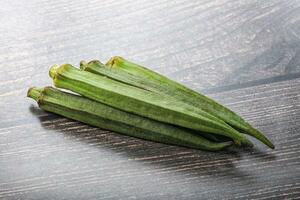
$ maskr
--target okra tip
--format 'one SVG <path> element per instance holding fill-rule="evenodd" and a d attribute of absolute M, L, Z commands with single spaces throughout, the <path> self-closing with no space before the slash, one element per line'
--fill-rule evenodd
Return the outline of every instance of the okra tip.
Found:
<path fill-rule="evenodd" d="M 269 148 L 274 149 L 275 149 L 275 145 L 268 139 L 265 139 L 267 140 L 262 143 L 265 143 Z"/>
<path fill-rule="evenodd" d="M 29 97 L 35 100 L 36 102 L 40 96 L 43 89 L 43 88 L 32 87 L 30 88 L 29 89 L 27 93 L 27 97 Z"/>
<path fill-rule="evenodd" d="M 259 140 L 265 144 L 272 149 L 275 149 L 275 147 L 273 143 L 262 133 L 256 129 L 252 127 L 251 126 L 249 133 L 251 135 Z"/>

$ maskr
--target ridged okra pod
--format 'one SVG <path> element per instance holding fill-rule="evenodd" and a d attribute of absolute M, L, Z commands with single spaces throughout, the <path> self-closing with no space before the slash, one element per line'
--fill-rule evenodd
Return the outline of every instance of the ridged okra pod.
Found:
<path fill-rule="evenodd" d="M 124 134 L 130 136 L 162 143 L 170 144 L 205 150 L 212 151 L 216 151 L 221 150 L 231 145 L 232 142 L 217 143 L 213 142 L 194 134 L 187 130 L 169 124 L 163 123 L 136 115 L 122 111 L 101 103 L 76 95 L 71 94 L 49 87 L 43 88 L 31 88 L 28 92 L 28 96 L 36 100 L 41 109 L 51 112 L 76 120 L 98 127 Z"/>
<path fill-rule="evenodd" d="M 233 127 L 234 127 L 244 133 L 252 136 L 256 138 L 271 148 L 274 148 L 274 146 L 270 140 L 263 134 L 252 126 L 241 117 L 229 109 L 210 98 L 204 95 L 186 87 L 185 86 L 170 79 L 164 76 L 142 66 L 131 62 L 120 57 L 116 56 L 111 59 L 105 66 L 114 69 L 128 73 L 140 78 L 140 83 L 135 82 L 142 88 L 141 82 L 148 90 L 154 89 L 158 92 L 166 93 L 180 99 L 185 102 L 194 106 L 199 107 L 204 110 L 221 119 Z"/>
<path fill-rule="evenodd" d="M 161 95 L 165 95 L 164 91 L 166 90 L 150 80 L 138 77 L 121 70 L 115 68 L 111 68 L 104 65 L 104 64 L 97 60 L 94 60 L 87 63 L 83 61 L 80 62 L 80 68 L 83 70 L 96 74 L 103 76 L 106 76 L 113 79 L 126 84 L 131 85 L 135 87 L 140 88 L 151 91 L 160 93 Z M 230 139 L 223 136 L 202 133 L 202 136 L 208 139 L 215 141 L 227 141 Z M 194 109 L 198 110 L 198 107 Z"/>
<path fill-rule="evenodd" d="M 191 129 L 199 131 L 217 134 L 232 138 L 236 145 L 252 146 L 252 143 L 243 135 L 222 121 L 206 112 L 201 110 L 193 111 L 195 107 L 192 107 L 164 96 L 150 91 L 134 87 L 103 76 L 96 75 L 92 73 L 79 70 L 68 64 L 60 66 L 53 66 L 50 70 L 50 75 L 53 79 L 54 85 L 61 88 L 68 89 L 74 92 L 94 100 L 116 108 L 125 111 L 133 113 L 141 116 Z"/>

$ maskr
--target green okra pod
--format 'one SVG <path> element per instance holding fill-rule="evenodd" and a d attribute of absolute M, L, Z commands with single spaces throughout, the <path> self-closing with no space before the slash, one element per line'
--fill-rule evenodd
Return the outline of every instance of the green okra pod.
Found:
<path fill-rule="evenodd" d="M 50 75 L 53 79 L 55 86 L 73 91 L 94 100 L 116 108 L 125 111 L 133 113 L 141 116 L 191 129 L 199 131 L 217 134 L 232 138 L 236 145 L 252 146 L 252 143 L 243 135 L 225 123 L 206 112 L 201 110 L 193 111 L 195 108 L 161 95 L 145 90 L 128 85 L 119 82 L 104 76 L 99 76 L 92 73 L 79 70 L 68 64 L 60 66 L 53 66 L 50 70 Z"/>
<path fill-rule="evenodd" d="M 87 63 L 83 61 L 80 62 L 80 68 L 83 70 L 96 74 L 109 77 L 120 82 L 140 88 L 147 90 L 164 94 L 164 88 L 159 88 L 160 86 L 150 81 L 147 82 L 147 80 L 141 78 L 120 70 L 108 67 L 107 67 L 99 61 L 98 60 L 94 60 Z M 224 136 L 220 136 L 211 134 L 208 134 L 202 133 L 202 136 L 208 139 L 215 141 L 221 141 L 223 140 L 228 141 L 229 138 L 225 138 Z"/>
<path fill-rule="evenodd" d="M 30 88 L 27 95 L 37 101 L 40 107 L 45 110 L 51 112 L 76 120 L 95 126 L 120 133 L 131 136 L 152 141 L 182 146 L 211 151 L 216 151 L 221 150 L 231 145 L 231 141 L 228 142 L 218 143 L 210 141 L 185 129 L 139 116 L 134 114 L 128 113 L 104 104 L 76 95 L 60 91 L 57 89 L 49 87 L 43 88 Z"/>
<path fill-rule="evenodd" d="M 248 123 L 241 117 L 229 109 L 208 97 L 204 95 L 194 91 L 170 79 L 151 70 L 137 64 L 131 62 L 120 57 L 116 56 L 111 59 L 106 65 L 101 64 L 94 61 L 90 64 L 97 64 L 101 67 L 105 66 L 104 67 L 118 70 L 135 76 L 136 78 L 124 80 L 131 85 L 138 85 L 138 87 L 143 87 L 146 89 L 162 93 L 168 94 L 177 98 L 189 104 L 200 108 L 217 117 L 221 119 L 233 127 L 234 127 L 243 132 L 256 138 L 271 148 L 274 148 L 274 146 L 270 140 L 264 135 L 259 131 L 253 127 Z M 107 75 L 113 78 L 119 79 L 120 77 L 109 72 L 109 75 L 106 70 L 105 72 Z M 103 73 L 96 70 L 96 73 Z M 95 73 L 94 69 L 90 70 Z"/>

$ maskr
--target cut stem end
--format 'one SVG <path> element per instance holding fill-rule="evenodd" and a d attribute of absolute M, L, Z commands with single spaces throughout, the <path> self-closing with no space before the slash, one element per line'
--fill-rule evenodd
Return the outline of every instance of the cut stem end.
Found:
<path fill-rule="evenodd" d="M 33 87 L 29 89 L 27 93 L 27 97 L 29 97 L 35 100 L 36 101 L 38 101 L 38 99 L 41 95 L 43 89 L 41 88 L 39 88 Z"/>
<path fill-rule="evenodd" d="M 119 56 L 115 56 L 111 58 L 105 65 L 111 67 L 115 67 L 120 65 L 120 63 L 122 63 L 125 59 Z"/>
<path fill-rule="evenodd" d="M 86 69 L 88 65 L 87 62 L 82 60 L 81 62 L 80 60 L 80 68 L 81 70 L 85 70 Z"/>
<path fill-rule="evenodd" d="M 53 65 L 50 69 L 49 71 L 49 75 L 53 80 L 57 75 L 57 71 L 60 66 L 56 64 L 57 65 Z"/>

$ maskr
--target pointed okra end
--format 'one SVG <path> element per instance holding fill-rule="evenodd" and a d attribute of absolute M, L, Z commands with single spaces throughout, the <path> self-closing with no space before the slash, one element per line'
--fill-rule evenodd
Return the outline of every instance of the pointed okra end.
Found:
<path fill-rule="evenodd" d="M 270 148 L 273 149 L 275 149 L 275 147 L 273 143 L 265 136 L 262 134 L 257 137 L 255 137 Z"/>
<path fill-rule="evenodd" d="M 253 134 L 254 138 L 256 135 L 256 138 L 262 142 L 270 148 L 273 149 L 275 149 L 275 146 L 274 145 L 264 134 L 257 130 L 253 128 L 252 132 L 255 134 Z"/>
<path fill-rule="evenodd" d="M 275 149 L 275 145 L 269 140 L 268 139 L 268 143 L 265 143 L 269 148 L 274 149 Z"/>
<path fill-rule="evenodd" d="M 27 93 L 27 97 L 29 97 L 35 100 L 36 101 L 38 101 L 39 97 L 40 97 L 43 90 L 43 88 L 40 88 L 33 87 L 29 88 L 29 89 Z"/>
<path fill-rule="evenodd" d="M 253 127 L 249 124 L 248 123 L 249 129 L 247 130 L 247 134 L 252 136 L 254 137 L 269 147 L 269 148 L 274 149 L 275 149 L 275 147 L 273 143 L 261 132 Z"/>

